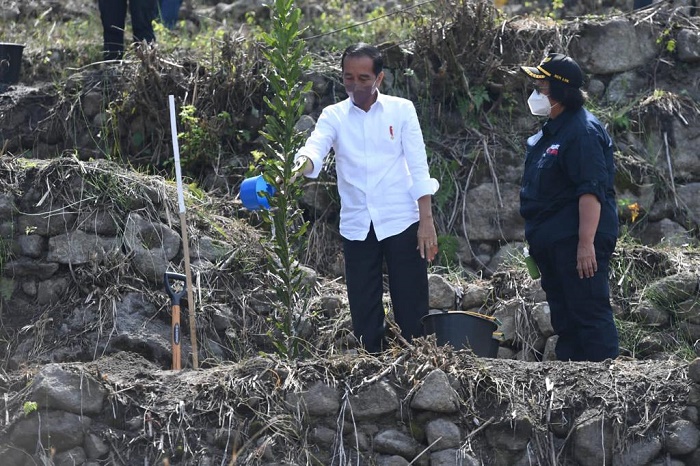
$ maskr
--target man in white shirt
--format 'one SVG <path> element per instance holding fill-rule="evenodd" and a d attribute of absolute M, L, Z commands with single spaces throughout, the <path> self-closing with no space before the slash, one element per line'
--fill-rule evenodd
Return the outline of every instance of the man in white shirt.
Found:
<path fill-rule="evenodd" d="M 342 78 L 349 98 L 324 109 L 309 139 L 296 156 L 295 168 L 309 178 L 317 178 L 331 147 L 335 154 L 338 188 L 341 200 L 340 231 L 343 238 L 347 291 L 355 335 L 368 352 L 379 352 L 385 345 L 385 315 L 382 303 L 383 286 L 382 265 L 386 260 L 394 316 L 404 338 L 408 340 L 423 334 L 420 318 L 428 312 L 427 261 L 432 261 L 437 253 L 437 236 L 432 215 L 431 198 L 439 186 L 437 180 L 430 178 L 424 142 L 414 105 L 408 100 L 379 93 L 378 89 L 384 77 L 381 53 L 376 47 L 361 43 L 347 48 L 341 58 Z"/>

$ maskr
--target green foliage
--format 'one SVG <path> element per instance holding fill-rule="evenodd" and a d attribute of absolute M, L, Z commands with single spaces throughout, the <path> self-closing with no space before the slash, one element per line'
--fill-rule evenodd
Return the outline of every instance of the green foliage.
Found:
<path fill-rule="evenodd" d="M 479 117 L 486 103 L 490 102 L 490 98 L 487 89 L 482 85 L 477 85 L 470 89 L 468 96 L 457 96 L 456 99 L 459 112 L 462 118 L 467 124 L 470 127 L 479 128 Z"/>
<path fill-rule="evenodd" d="M 675 52 L 677 44 L 675 39 L 671 37 L 672 28 L 670 27 L 663 30 L 660 36 L 657 38 L 656 43 L 663 46 L 665 50 L 669 53 Z"/>
<path fill-rule="evenodd" d="M 26 416 L 38 410 L 38 405 L 36 402 L 32 401 L 26 401 L 23 405 L 23 411 Z"/>
<path fill-rule="evenodd" d="M 455 178 L 460 169 L 459 163 L 453 159 L 447 159 L 443 157 L 437 152 L 433 152 L 430 148 L 426 148 L 428 155 L 430 170 L 431 174 L 440 182 L 440 188 L 433 197 L 433 203 L 435 208 L 440 211 L 451 206 L 455 201 L 457 190 Z"/>
<path fill-rule="evenodd" d="M 552 0 L 552 10 L 549 14 L 550 17 L 554 18 L 558 17 L 561 11 L 563 10 L 564 6 L 564 0 Z"/>
<path fill-rule="evenodd" d="M 633 358 L 642 358 L 647 357 L 650 350 L 648 341 L 659 341 L 660 351 L 666 354 L 672 354 L 679 358 L 687 361 L 691 361 L 697 357 L 693 348 L 686 340 L 692 340 L 689 335 L 684 335 L 682 330 L 675 328 L 661 330 L 644 326 L 644 324 L 628 320 L 615 318 L 615 322 L 618 332 L 620 348 L 629 352 Z M 685 340 L 674 337 L 675 335 L 682 336 Z"/>
<path fill-rule="evenodd" d="M 620 303 L 629 306 L 630 298 L 646 288 L 661 277 L 667 276 L 672 267 L 672 263 L 666 254 L 641 245 L 637 240 L 630 236 L 627 232 L 623 231 L 618 239 L 617 245 L 610 262 L 610 274 L 611 296 Z"/>
<path fill-rule="evenodd" d="M 75 69 L 102 60 L 101 50 L 103 41 L 100 20 L 97 14 L 77 15 L 69 21 L 59 20 L 55 14 L 47 15 L 54 9 L 49 9 L 33 20 L 21 21 L 16 21 L 11 14 L 7 15 L 7 19 L 0 18 L 0 35 L 3 42 L 27 44 L 24 50 L 24 61 L 22 73 L 41 75 L 44 80 L 48 75 L 57 81 L 75 72 Z M 70 63 L 70 68 L 66 67 L 66 63 Z M 35 58 L 26 60 L 34 55 Z M 97 12 L 96 8 L 92 11 Z"/>
<path fill-rule="evenodd" d="M 458 265 L 458 259 L 457 255 L 459 247 L 459 243 L 456 237 L 448 235 L 438 235 L 438 244 L 439 250 L 437 258 L 438 264 L 445 267 L 450 268 L 454 267 Z"/>
<path fill-rule="evenodd" d="M 220 140 L 228 131 L 231 127 L 231 115 L 227 112 L 222 112 L 210 118 L 205 118 L 198 116 L 196 107 L 192 105 L 184 105 L 179 114 L 181 123 L 184 129 L 177 135 L 181 148 L 180 158 L 183 170 L 192 172 L 215 163 L 220 152 Z M 173 160 L 168 160 L 165 164 L 170 164 Z"/>
<path fill-rule="evenodd" d="M 284 338 L 278 340 L 273 334 L 273 343 L 281 355 L 288 357 L 297 357 L 301 350 L 301 340 L 296 336 L 295 321 L 300 314 L 301 296 L 304 290 L 297 254 L 303 245 L 305 232 L 308 225 L 296 203 L 301 194 L 301 181 L 293 178 L 294 156 L 304 141 L 304 135 L 296 130 L 295 125 L 303 113 L 303 94 L 310 90 L 311 83 L 303 84 L 303 73 L 311 66 L 311 59 L 306 54 L 299 26 L 301 11 L 293 6 L 293 0 L 275 0 L 272 6 L 271 32 L 260 34 L 267 47 L 262 53 L 270 63 L 272 70 L 266 77 L 271 93 L 264 99 L 269 109 L 264 130 L 260 132 L 264 136 L 266 157 L 259 160 L 263 167 L 267 182 L 278 182 L 277 194 L 270 199 L 270 210 L 263 211 L 263 219 L 270 227 L 273 239 L 262 244 L 268 257 L 268 273 L 274 280 L 275 293 L 283 308 L 281 319 L 274 319 L 274 323 Z"/>
<path fill-rule="evenodd" d="M 430 17 L 427 13 L 433 7 L 432 2 L 418 2 L 418 5 L 412 5 L 387 11 L 384 6 L 378 6 L 368 12 L 363 11 L 368 7 L 364 2 L 348 2 L 340 0 L 329 0 L 324 3 L 323 13 L 309 21 L 307 34 L 309 46 L 321 49 L 325 52 L 342 50 L 350 44 L 360 42 L 379 44 L 389 42 L 403 42 L 411 39 L 413 32 L 421 22 Z M 362 17 L 362 21 L 357 21 L 357 17 Z"/>

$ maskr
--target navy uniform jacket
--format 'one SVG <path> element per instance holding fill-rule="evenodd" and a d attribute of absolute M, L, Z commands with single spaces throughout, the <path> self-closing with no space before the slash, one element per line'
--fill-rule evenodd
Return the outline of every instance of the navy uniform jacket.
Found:
<path fill-rule="evenodd" d="M 542 247 L 564 238 L 578 235 L 579 221 L 578 201 L 581 195 L 589 193 L 597 197 L 601 205 L 601 214 L 597 233 L 618 236 L 618 221 L 614 187 L 615 172 L 612 140 L 600 122 L 585 107 L 574 111 L 566 110 L 555 119 L 549 119 L 538 133 L 528 138 L 525 165 L 520 196 L 520 212 L 525 221 L 525 236 L 531 247 Z"/>

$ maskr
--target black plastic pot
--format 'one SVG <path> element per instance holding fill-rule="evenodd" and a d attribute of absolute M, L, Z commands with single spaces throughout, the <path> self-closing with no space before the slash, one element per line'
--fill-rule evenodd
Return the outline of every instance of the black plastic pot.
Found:
<path fill-rule="evenodd" d="M 476 313 L 464 311 L 449 311 L 426 315 L 421 319 L 426 334 L 435 334 L 438 345 L 450 344 L 457 349 L 470 348 L 477 356 L 495 358 L 498 350 L 498 341 L 492 337 L 498 326 L 493 318 Z"/>
<path fill-rule="evenodd" d="M 13 84 L 18 82 L 19 80 L 22 56 L 24 45 L 11 43 L 0 43 L 0 83 Z"/>
<path fill-rule="evenodd" d="M 499 346 L 500 348 L 500 341 L 497 339 L 492 337 L 491 339 L 489 351 L 489 356 L 487 357 L 493 357 L 493 358 L 497 357 Z"/>

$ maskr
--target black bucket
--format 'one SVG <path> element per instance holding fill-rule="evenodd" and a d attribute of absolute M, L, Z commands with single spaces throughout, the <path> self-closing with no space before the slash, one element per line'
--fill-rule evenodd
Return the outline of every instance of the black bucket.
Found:
<path fill-rule="evenodd" d="M 11 84 L 17 83 L 19 80 L 22 56 L 24 45 L 11 43 L 0 43 L 0 83 Z"/>
<path fill-rule="evenodd" d="M 482 357 L 497 358 L 498 342 L 493 338 L 493 334 L 497 330 L 498 326 L 493 318 L 473 312 L 463 311 L 449 311 L 430 314 L 425 316 L 421 319 L 426 334 L 435 334 L 438 345 L 449 344 L 458 349 L 465 347 L 470 348 L 478 356 Z"/>

